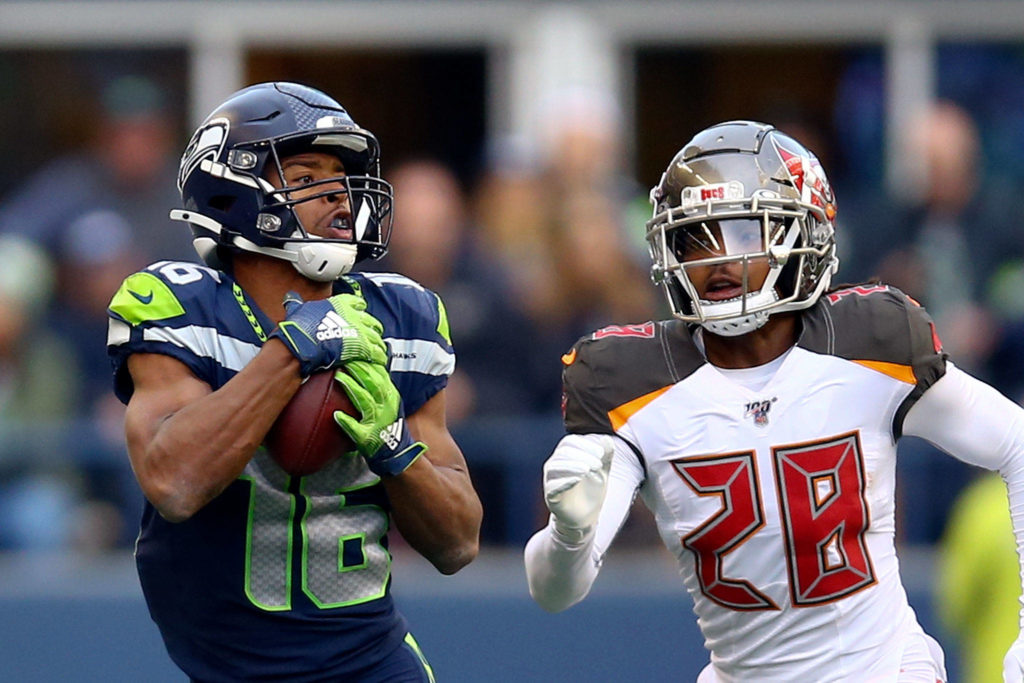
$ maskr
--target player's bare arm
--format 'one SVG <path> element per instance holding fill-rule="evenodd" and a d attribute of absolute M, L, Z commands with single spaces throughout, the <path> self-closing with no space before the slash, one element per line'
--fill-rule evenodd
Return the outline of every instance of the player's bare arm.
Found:
<path fill-rule="evenodd" d="M 184 521 L 192 516 L 240 475 L 275 419 L 300 385 L 298 361 L 281 343 L 271 340 L 241 372 L 216 392 L 199 379 L 179 360 L 160 354 L 133 354 L 128 363 L 135 389 L 126 411 L 126 438 L 131 464 L 145 495 L 163 517 L 171 521 Z"/>
<path fill-rule="evenodd" d="M 382 478 L 393 508 L 392 513 L 397 527 L 407 541 L 442 573 L 451 575 L 473 560 L 478 553 L 482 506 L 473 488 L 464 456 L 447 428 L 445 417 L 445 395 L 442 389 L 414 414 L 407 418 L 413 438 L 426 444 L 429 449 L 399 476 Z"/>

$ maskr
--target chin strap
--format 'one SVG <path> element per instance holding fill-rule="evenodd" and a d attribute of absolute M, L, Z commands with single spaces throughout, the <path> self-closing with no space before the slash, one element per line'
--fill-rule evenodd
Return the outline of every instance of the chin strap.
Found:
<path fill-rule="evenodd" d="M 700 323 L 702 327 L 715 334 L 728 337 L 744 335 L 761 327 L 767 322 L 771 313 L 777 312 L 777 309 L 752 312 L 741 316 L 707 320 Z M 773 287 L 767 290 L 763 290 L 745 295 L 747 307 L 760 306 L 779 300 L 778 294 Z M 702 299 L 699 305 L 701 312 L 709 312 L 714 315 L 720 315 L 713 309 L 717 307 L 728 306 L 735 308 L 741 308 L 744 300 L 740 300 L 721 303 L 708 302 Z"/>
<path fill-rule="evenodd" d="M 235 235 L 232 240 L 233 245 L 245 251 L 262 254 L 290 262 L 301 275 L 315 281 L 322 282 L 333 281 L 350 272 L 356 261 L 358 248 L 355 244 L 319 241 L 315 237 L 304 241 L 286 242 L 282 248 L 260 246 L 240 235 Z M 175 209 L 170 212 L 171 219 L 193 224 L 214 235 L 220 236 L 224 231 L 220 223 L 197 212 Z M 196 236 L 193 241 L 195 249 L 204 262 L 210 264 L 215 257 L 218 240 L 211 236 Z"/>
<path fill-rule="evenodd" d="M 285 244 L 284 251 L 293 255 L 292 264 L 299 273 L 312 280 L 322 282 L 333 281 L 350 272 L 355 263 L 357 255 L 357 246 L 353 244 L 325 242 L 321 243 L 313 242 L 293 242 Z"/>

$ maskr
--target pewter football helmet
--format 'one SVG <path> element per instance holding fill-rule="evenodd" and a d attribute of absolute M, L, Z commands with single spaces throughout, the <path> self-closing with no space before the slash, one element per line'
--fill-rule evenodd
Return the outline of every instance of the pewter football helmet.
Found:
<path fill-rule="evenodd" d="M 697 134 L 676 154 L 650 195 L 654 215 L 647 225 L 647 238 L 652 259 L 652 278 L 664 287 L 674 315 L 683 320 L 701 325 L 710 332 L 726 336 L 740 336 L 763 326 L 771 314 L 802 309 L 813 305 L 829 285 L 838 266 L 834 228 L 836 208 L 832 189 L 817 158 L 797 141 L 769 125 L 750 121 L 732 121 L 715 125 Z M 690 277 L 694 268 L 740 263 L 741 294 L 720 301 L 700 297 Z M 768 264 L 768 274 L 760 288 L 750 281 L 751 264 Z"/>

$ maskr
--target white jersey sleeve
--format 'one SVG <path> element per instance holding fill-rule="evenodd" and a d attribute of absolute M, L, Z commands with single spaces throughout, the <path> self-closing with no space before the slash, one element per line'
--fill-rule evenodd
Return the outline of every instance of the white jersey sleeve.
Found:
<path fill-rule="evenodd" d="M 947 373 L 929 389 L 908 412 L 904 424 L 905 433 L 923 438 L 962 461 L 999 472 L 1007 485 L 1011 516 L 1019 557 L 1024 557 L 1024 410 L 988 385 L 947 363 Z M 1024 625 L 1024 595 L 1020 622 Z M 1024 567 L 1022 567 L 1022 585 L 1024 585 Z"/>
<path fill-rule="evenodd" d="M 556 533 L 551 522 L 532 537 L 526 545 L 524 556 L 530 594 L 538 604 L 550 612 L 561 611 L 581 601 L 589 592 L 597 576 L 606 552 L 624 522 L 644 476 L 644 472 L 631 448 L 621 439 L 615 438 L 615 448 L 606 495 L 595 529 L 579 543 L 568 542 Z"/>

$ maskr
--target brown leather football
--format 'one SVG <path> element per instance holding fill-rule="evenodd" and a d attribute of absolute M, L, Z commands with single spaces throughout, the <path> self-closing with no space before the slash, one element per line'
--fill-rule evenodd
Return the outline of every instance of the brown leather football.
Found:
<path fill-rule="evenodd" d="M 355 445 L 333 418 L 334 411 L 340 410 L 350 415 L 359 415 L 341 385 L 334 380 L 334 369 L 317 372 L 309 376 L 283 410 L 265 437 L 264 444 L 275 461 L 291 476 L 302 476 L 315 473 L 343 454 L 355 450 Z"/>

